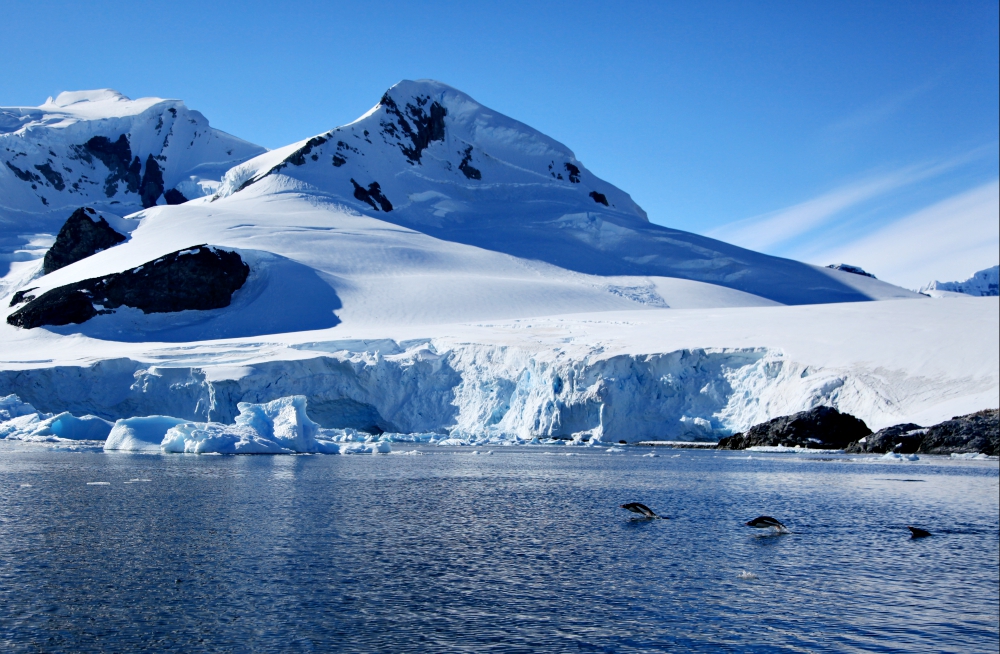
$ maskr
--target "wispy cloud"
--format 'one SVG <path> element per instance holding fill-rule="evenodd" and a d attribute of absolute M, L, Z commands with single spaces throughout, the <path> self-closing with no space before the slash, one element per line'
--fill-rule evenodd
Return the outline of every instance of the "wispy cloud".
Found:
<path fill-rule="evenodd" d="M 830 125 L 827 129 L 835 132 L 860 128 L 876 124 L 889 118 L 903 109 L 906 105 L 934 88 L 939 82 L 942 76 L 937 76 L 929 80 L 913 87 L 884 97 L 861 108 Z"/>
<path fill-rule="evenodd" d="M 816 197 L 790 207 L 729 223 L 710 230 L 706 235 L 751 249 L 777 254 L 779 249 L 786 249 L 790 243 L 820 229 L 848 210 L 869 201 L 912 184 L 932 178 L 947 172 L 961 165 L 995 152 L 996 144 L 978 148 L 944 161 L 914 165 L 883 173 L 871 175 L 841 186 Z M 781 255 L 789 254 L 782 250 Z"/>
<path fill-rule="evenodd" d="M 943 200 L 900 219 L 847 245 L 826 250 L 816 249 L 808 253 L 803 252 L 801 258 L 820 265 L 843 262 L 861 266 L 881 279 L 909 288 L 917 288 L 933 280 L 948 281 L 965 279 L 974 272 L 997 264 L 1000 260 L 1000 180 L 994 180 Z"/>

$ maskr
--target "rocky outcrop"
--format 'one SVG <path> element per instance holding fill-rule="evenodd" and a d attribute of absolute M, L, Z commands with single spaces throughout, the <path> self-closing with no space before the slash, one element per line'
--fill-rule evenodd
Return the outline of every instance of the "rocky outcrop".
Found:
<path fill-rule="evenodd" d="M 981 453 L 989 455 L 1000 455 L 1000 409 L 991 409 L 956 417 L 927 429 L 917 451 L 921 453 L 934 454 L 969 453 Z"/>
<path fill-rule="evenodd" d="M 125 134 L 121 134 L 117 140 L 113 141 L 104 136 L 96 136 L 87 141 L 78 153 L 82 156 L 92 155 L 100 160 L 109 169 L 109 174 L 105 180 L 105 193 L 109 198 L 114 196 L 117 192 L 119 182 L 124 182 L 127 192 L 137 193 L 140 185 L 141 162 L 137 156 L 133 158 L 129 139 Z"/>
<path fill-rule="evenodd" d="M 882 454 L 889 452 L 904 454 L 920 453 L 929 454 L 977 453 L 992 455 L 1000 454 L 1000 410 L 992 409 L 956 417 L 928 428 L 911 423 L 897 425 L 883 429 L 849 446 L 846 451 L 852 453 L 867 453 Z"/>
<path fill-rule="evenodd" d="M 113 229 L 104 218 L 100 216 L 92 208 L 79 208 L 72 214 L 60 230 L 54 243 L 45 255 L 43 262 L 43 272 L 47 274 L 127 240 L 125 236 Z"/>
<path fill-rule="evenodd" d="M 393 206 L 386 196 L 382 192 L 378 182 L 372 182 L 366 189 L 360 185 L 353 178 L 350 180 L 354 188 L 354 197 L 359 200 L 368 204 L 378 212 L 380 206 L 382 211 L 389 212 L 393 210 Z"/>
<path fill-rule="evenodd" d="M 155 205 L 159 197 L 163 194 L 164 186 L 162 171 L 155 158 L 150 154 L 147 159 L 139 190 L 143 208 L 148 208 Z"/>
<path fill-rule="evenodd" d="M 872 278 L 872 279 L 876 279 L 875 275 L 871 274 L 859 267 L 847 264 L 841 263 L 839 264 L 833 264 L 826 266 L 828 268 Z"/>
<path fill-rule="evenodd" d="M 167 205 L 177 205 L 182 204 L 188 201 L 188 198 L 184 196 L 181 192 L 176 189 L 170 189 L 164 192 L 164 199 Z"/>
<path fill-rule="evenodd" d="M 919 425 L 912 423 L 904 423 L 881 429 L 875 433 L 849 445 L 845 450 L 850 453 L 872 453 L 883 454 L 887 452 L 897 452 L 903 454 L 916 453 L 927 430 Z"/>
<path fill-rule="evenodd" d="M 29 329 L 47 325 L 53 326 L 82 323 L 98 315 L 110 313 L 122 306 L 139 309 L 145 313 L 163 313 L 190 310 L 208 310 L 229 306 L 233 293 L 243 286 L 249 274 L 249 267 L 236 253 L 202 245 L 169 254 L 130 270 L 74 283 L 47 291 L 7 317 L 7 323 Z"/>
<path fill-rule="evenodd" d="M 779 417 L 752 427 L 744 433 L 736 433 L 719 441 L 718 448 L 738 450 L 756 446 L 775 446 L 800 447 L 814 449 L 842 449 L 872 433 L 862 420 L 831 407 L 822 406 L 788 416 Z"/>

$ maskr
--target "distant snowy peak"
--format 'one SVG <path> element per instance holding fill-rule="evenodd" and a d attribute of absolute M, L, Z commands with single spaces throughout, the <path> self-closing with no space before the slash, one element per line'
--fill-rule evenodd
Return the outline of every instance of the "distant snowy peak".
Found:
<path fill-rule="evenodd" d="M 975 273 L 964 281 L 943 282 L 935 281 L 920 288 L 920 293 L 931 294 L 936 291 L 940 291 L 984 297 L 1000 295 L 1000 266 L 994 266 Z"/>
<path fill-rule="evenodd" d="M 133 100 L 114 90 L 103 89 L 62 93 L 38 107 L 0 107 L 0 214 L 0 218 L 38 216 L 40 229 L 51 228 L 46 222 L 63 221 L 76 208 L 86 205 L 110 209 L 124 215 L 156 204 L 177 203 L 214 192 L 226 170 L 266 150 L 211 127 L 202 113 L 190 110 L 179 100 L 148 98 Z"/>
<path fill-rule="evenodd" d="M 487 210 L 502 205 L 544 202 L 587 210 L 606 211 L 646 221 L 646 214 L 626 193 L 591 174 L 565 146 L 526 125 L 487 108 L 461 92 L 437 81 L 402 81 L 388 90 L 374 108 L 352 123 L 248 161 L 228 173 L 218 196 L 224 197 L 240 191 L 271 175 L 285 175 L 364 210 L 385 213 L 411 206 L 410 217 L 419 221 L 421 212 L 432 223 L 474 203 Z"/>

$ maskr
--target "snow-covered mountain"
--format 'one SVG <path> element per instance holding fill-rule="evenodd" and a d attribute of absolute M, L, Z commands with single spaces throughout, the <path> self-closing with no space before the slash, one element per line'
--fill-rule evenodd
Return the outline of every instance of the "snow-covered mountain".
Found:
<path fill-rule="evenodd" d="M 712 283 L 786 304 L 846 301 L 909 296 L 889 285 L 753 252 L 716 240 L 650 223 L 644 211 L 624 192 L 592 174 L 570 149 L 524 124 L 484 107 L 467 95 L 439 82 L 403 81 L 387 91 L 378 104 L 355 122 L 259 156 L 229 171 L 217 198 L 236 197 L 264 181 L 315 196 L 325 197 L 383 221 L 394 223 L 440 239 L 546 263 L 576 272 L 604 276 L 646 276 L 678 278 Z"/>
<path fill-rule="evenodd" d="M 112 89 L 65 92 L 37 107 L 0 107 L 0 231 L 40 232 L 57 230 L 73 210 L 85 205 L 123 215 L 157 204 L 177 203 L 214 192 L 223 174 L 231 167 L 266 150 L 211 127 L 202 113 L 188 109 L 182 101 L 151 98 L 132 100 Z"/>
<path fill-rule="evenodd" d="M 980 408 L 997 394 L 996 345 L 940 336 L 952 319 L 920 295 L 863 275 L 776 258 L 651 223 L 627 193 L 596 177 L 563 145 L 437 81 L 400 82 L 358 121 L 232 166 L 212 194 L 177 205 L 157 204 L 127 216 L 106 202 L 76 213 L 59 238 L 87 234 L 88 247 L 63 241 L 45 269 L 42 260 L 15 262 L 3 281 L 4 322 L 0 326 L 0 393 L 16 393 L 42 411 L 85 410 L 106 418 L 155 413 L 187 419 L 235 419 L 238 402 L 266 403 L 291 394 L 307 396 L 310 416 L 322 426 L 395 431 L 486 431 L 507 436 L 601 434 L 615 438 L 710 437 L 783 413 L 829 404 L 853 411 L 874 425 Z M 969 322 L 989 326 L 988 307 L 962 305 Z M 877 331 L 880 337 L 862 348 L 859 339 Z"/>
<path fill-rule="evenodd" d="M 993 267 L 978 271 L 965 280 L 948 282 L 933 281 L 920 289 L 921 293 L 932 295 L 941 295 L 951 293 L 959 293 L 972 296 L 983 297 L 996 296 L 1000 295 L 1000 266 Z"/>

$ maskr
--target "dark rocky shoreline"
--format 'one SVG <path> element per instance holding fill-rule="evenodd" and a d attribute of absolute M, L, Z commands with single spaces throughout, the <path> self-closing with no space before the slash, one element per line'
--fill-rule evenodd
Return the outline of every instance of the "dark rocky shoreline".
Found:
<path fill-rule="evenodd" d="M 740 450 L 758 446 L 781 446 L 811 449 L 841 449 L 849 453 L 863 453 L 882 454 L 893 452 L 901 454 L 983 454 L 994 456 L 1000 453 L 1000 409 L 990 409 L 956 417 L 930 427 L 907 423 L 891 426 L 874 433 L 859 419 L 830 407 L 817 407 L 811 410 L 776 418 L 720 440 L 718 449 Z"/>

